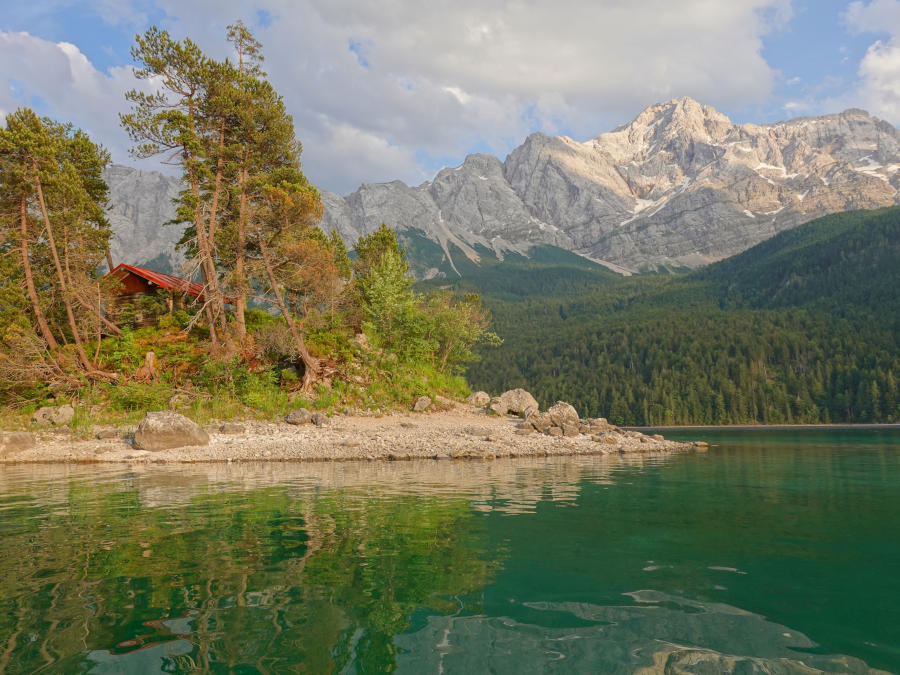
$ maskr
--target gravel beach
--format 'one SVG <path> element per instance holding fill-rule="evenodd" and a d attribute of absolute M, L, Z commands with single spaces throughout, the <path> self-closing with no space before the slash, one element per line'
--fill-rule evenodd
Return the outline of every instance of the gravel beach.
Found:
<path fill-rule="evenodd" d="M 177 463 L 247 461 L 326 461 L 440 459 L 490 459 L 513 457 L 626 453 L 665 453 L 698 448 L 696 444 L 663 440 L 660 436 L 650 436 L 611 427 L 604 433 L 580 433 L 574 436 L 553 436 L 521 429 L 521 418 L 487 414 L 483 408 L 459 403 L 449 410 L 427 413 L 396 413 L 379 416 L 334 416 L 321 426 L 311 424 L 295 425 L 279 422 L 242 421 L 206 425 L 210 444 L 153 451 L 138 449 L 132 444 L 133 430 L 105 429 L 107 438 L 79 439 L 66 429 L 36 432 L 33 447 L 0 453 L 0 463 L 61 462 L 65 463 L 126 462 Z"/>

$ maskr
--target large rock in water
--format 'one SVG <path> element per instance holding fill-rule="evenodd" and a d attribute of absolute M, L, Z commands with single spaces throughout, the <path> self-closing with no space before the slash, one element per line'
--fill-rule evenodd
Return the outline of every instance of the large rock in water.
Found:
<path fill-rule="evenodd" d="M 559 400 L 556 404 L 549 408 L 548 412 L 554 425 L 560 427 L 564 424 L 578 425 L 580 420 L 577 412 L 574 407 L 567 403 Z"/>
<path fill-rule="evenodd" d="M 506 406 L 508 413 L 523 415 L 539 411 L 539 406 L 535 398 L 528 392 L 520 388 L 516 389 L 507 391 L 502 394 L 500 398 Z"/>
<path fill-rule="evenodd" d="M 134 435 L 134 444 L 137 448 L 150 451 L 156 451 L 191 446 L 208 445 L 210 439 L 208 434 L 198 425 L 183 415 L 170 411 L 147 412 Z"/>
<path fill-rule="evenodd" d="M 36 445 L 32 434 L 25 432 L 0 432 L 0 458 L 5 457 L 30 448 Z"/>

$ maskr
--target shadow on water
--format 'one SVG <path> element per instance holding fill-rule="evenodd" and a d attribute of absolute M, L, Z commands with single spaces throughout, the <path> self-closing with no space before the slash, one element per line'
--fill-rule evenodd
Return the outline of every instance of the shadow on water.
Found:
<path fill-rule="evenodd" d="M 808 672 L 869 672 L 868 667 L 898 669 L 900 544 L 885 531 L 900 515 L 900 437 L 889 443 L 828 443 L 731 441 L 724 435 L 711 453 L 656 457 L 524 459 L 489 462 L 439 462 L 82 467 L 57 465 L 5 467 L 0 481 L 0 672 L 296 672 L 436 672 L 571 672 Z"/>

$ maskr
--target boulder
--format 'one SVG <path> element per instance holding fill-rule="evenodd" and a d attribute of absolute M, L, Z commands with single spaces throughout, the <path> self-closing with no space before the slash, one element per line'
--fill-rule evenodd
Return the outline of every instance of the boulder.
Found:
<path fill-rule="evenodd" d="M 554 437 L 559 437 L 563 435 L 563 430 L 559 427 L 550 427 L 545 430 L 544 433 L 549 436 Z"/>
<path fill-rule="evenodd" d="M 544 413 L 536 412 L 527 416 L 526 421 L 532 425 L 534 429 L 540 432 L 554 425 L 550 417 L 549 413 Z"/>
<path fill-rule="evenodd" d="M 479 391 L 471 394 L 465 399 L 466 402 L 472 405 L 483 407 L 487 406 L 491 402 L 491 398 L 485 391 Z"/>
<path fill-rule="evenodd" d="M 454 406 L 455 402 L 451 399 L 447 397 L 440 395 L 436 395 L 434 398 L 434 402 L 439 406 L 443 408 L 450 408 Z"/>
<path fill-rule="evenodd" d="M 578 425 L 580 421 L 579 415 L 573 406 L 563 401 L 559 401 L 549 408 L 548 412 L 554 425 L 561 427 L 564 423 Z"/>
<path fill-rule="evenodd" d="M 316 412 L 311 415 L 311 423 L 318 427 L 326 426 L 329 420 L 326 414 L 321 412 Z"/>
<path fill-rule="evenodd" d="M 284 421 L 289 424 L 294 425 L 300 425 L 312 423 L 312 413 L 307 409 L 301 408 L 292 412 L 285 416 Z"/>
<path fill-rule="evenodd" d="M 578 425 L 574 424 L 567 423 L 563 423 L 561 427 L 564 437 L 578 437 L 581 433 Z"/>
<path fill-rule="evenodd" d="M 121 434 L 118 430 L 112 429 L 107 429 L 99 431 L 95 434 L 95 438 L 99 440 L 105 440 L 112 439 L 121 438 Z"/>
<path fill-rule="evenodd" d="M 515 430 L 513 434 L 520 435 L 528 435 L 536 432 L 535 431 L 534 428 L 529 426 L 528 428 L 520 428 Z"/>
<path fill-rule="evenodd" d="M 245 428 L 242 424 L 233 423 L 227 422 L 229 423 L 223 423 L 219 428 L 219 432 L 223 434 L 241 434 L 245 432 Z"/>
<path fill-rule="evenodd" d="M 423 412 L 430 407 L 432 403 L 432 399 L 427 396 L 420 396 L 415 402 L 413 406 L 413 412 Z"/>
<path fill-rule="evenodd" d="M 490 401 L 487 407 L 491 411 L 500 416 L 507 415 L 508 409 L 506 405 L 503 401 L 501 397 L 493 397 Z"/>
<path fill-rule="evenodd" d="M 156 451 L 189 446 L 208 445 L 210 439 L 208 434 L 200 426 L 181 414 L 171 411 L 159 411 L 157 412 L 148 412 L 140 423 L 134 436 L 134 446 L 139 449 L 150 451 Z"/>
<path fill-rule="evenodd" d="M 0 457 L 5 457 L 33 447 L 35 443 L 33 435 L 27 432 L 0 432 Z"/>
<path fill-rule="evenodd" d="M 503 393 L 500 398 L 506 406 L 508 413 L 519 415 L 525 415 L 532 412 L 537 412 L 539 409 L 539 405 L 533 396 L 528 392 L 521 388 L 517 388 Z"/>
<path fill-rule="evenodd" d="M 68 403 L 57 408 L 51 407 L 43 407 L 37 410 L 34 414 L 31 421 L 35 424 L 44 425 L 61 426 L 71 422 L 75 414 L 75 410 L 73 406 Z"/>

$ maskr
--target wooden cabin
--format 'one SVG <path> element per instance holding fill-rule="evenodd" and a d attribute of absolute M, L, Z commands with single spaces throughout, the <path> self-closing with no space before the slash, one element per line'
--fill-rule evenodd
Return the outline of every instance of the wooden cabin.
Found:
<path fill-rule="evenodd" d="M 194 303 L 204 301 L 204 288 L 202 284 L 179 277 L 123 263 L 118 265 L 103 278 L 118 281 L 113 290 L 120 299 L 117 303 L 120 307 L 128 309 L 131 316 L 131 322 L 139 326 L 154 324 L 160 314 L 185 308 Z M 225 298 L 226 303 L 233 304 L 231 298 Z"/>

